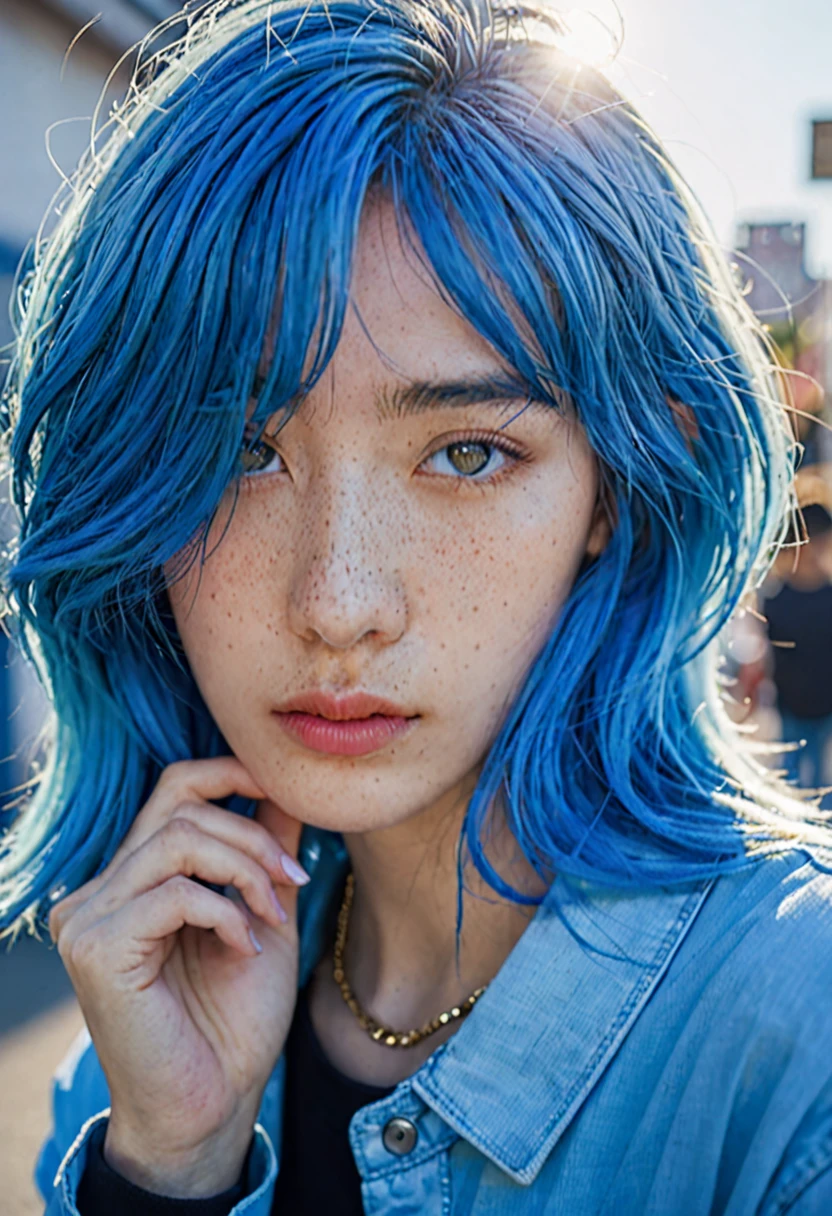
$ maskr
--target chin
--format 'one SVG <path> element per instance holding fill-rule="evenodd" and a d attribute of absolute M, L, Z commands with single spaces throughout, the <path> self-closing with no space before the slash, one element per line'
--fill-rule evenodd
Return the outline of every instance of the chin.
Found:
<path fill-rule="evenodd" d="M 276 753 L 273 749 L 260 757 L 236 753 L 269 797 L 288 815 L 311 827 L 348 834 L 355 834 L 392 829 L 425 814 L 445 822 L 463 812 L 475 783 L 475 775 L 467 764 L 441 764 L 447 757 L 434 756 L 433 761 L 424 755 L 406 761 L 404 756 L 385 757 L 386 764 L 377 765 L 362 758 L 303 757 Z"/>
<path fill-rule="evenodd" d="M 284 804 L 284 808 L 291 815 L 296 815 L 304 824 L 315 828 L 347 834 L 360 834 L 394 827 L 419 813 L 417 808 L 409 813 L 405 812 L 398 816 L 390 816 L 389 809 L 386 814 L 380 810 L 376 815 L 365 807 L 352 809 L 341 807 L 334 809 L 317 808 L 308 804 L 296 812 Z"/>
<path fill-rule="evenodd" d="M 311 827 L 344 833 L 361 833 L 391 828 L 412 819 L 427 809 L 440 796 L 431 789 L 424 789 L 422 798 L 412 796 L 419 782 L 412 777 L 401 776 L 392 781 L 377 780 L 370 774 L 351 771 L 340 774 L 328 774 L 329 780 L 312 780 L 308 768 L 299 779 L 292 780 L 292 769 L 288 766 L 278 775 L 259 775 L 253 765 L 250 770 L 271 799 L 288 815 Z M 405 801 L 400 795 L 407 790 L 410 795 Z"/>

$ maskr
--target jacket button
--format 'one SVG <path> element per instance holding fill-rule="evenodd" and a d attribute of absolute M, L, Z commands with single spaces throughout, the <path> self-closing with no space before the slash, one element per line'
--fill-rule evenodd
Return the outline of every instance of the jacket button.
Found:
<path fill-rule="evenodd" d="M 385 1125 L 382 1135 L 382 1141 L 386 1150 L 396 1155 L 405 1155 L 410 1153 L 416 1144 L 418 1137 L 417 1127 L 408 1119 L 401 1117 L 394 1117 Z"/>

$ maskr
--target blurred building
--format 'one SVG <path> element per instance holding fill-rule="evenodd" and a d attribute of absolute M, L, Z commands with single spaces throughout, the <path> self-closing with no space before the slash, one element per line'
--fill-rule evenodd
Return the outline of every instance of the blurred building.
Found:
<path fill-rule="evenodd" d="M 806 225 L 796 222 L 743 224 L 738 233 L 737 256 L 749 303 L 774 340 L 795 409 L 794 428 L 805 451 L 797 477 L 797 491 L 811 543 L 784 549 L 760 592 L 759 611 L 739 616 L 731 631 L 729 665 L 738 677 L 737 717 L 753 723 L 760 739 L 784 738 L 792 748 L 773 760 L 797 782 L 811 788 L 829 782 L 832 736 L 828 676 L 822 664 L 827 660 L 830 634 L 829 606 L 832 584 L 828 520 L 832 505 L 832 280 L 814 279 L 806 270 Z M 825 509 L 826 533 L 813 536 L 808 520 Z"/>
<path fill-rule="evenodd" d="M 104 5 L 99 22 L 94 20 L 99 9 L 81 0 L 0 0 L 0 163 L 5 167 L 0 195 L 0 347 L 11 339 L 7 305 L 13 272 L 27 242 L 32 238 L 60 183 L 60 176 L 47 151 L 47 137 L 54 157 L 65 173 L 71 169 L 89 138 L 90 119 L 107 76 L 126 49 L 145 34 L 152 19 L 139 10 L 145 7 L 143 0 L 135 5 L 124 0 Z M 125 65 L 115 86 L 123 88 L 127 78 Z M 81 36 L 78 32 L 93 21 Z"/>
<path fill-rule="evenodd" d="M 60 185 L 62 173 L 69 175 L 89 140 L 91 119 L 108 77 L 116 69 L 101 116 L 105 120 L 111 100 L 125 91 L 132 65 L 129 49 L 155 25 L 180 7 L 168 0 L 0 0 L 0 165 L 4 166 L 0 194 L 0 385 L 4 377 L 12 333 L 8 308 L 15 270 L 27 243 L 33 238 Z M 43 715 L 43 703 L 28 673 L 19 661 L 13 662 L 6 637 L 0 630 L 0 808 L 6 792 L 25 776 L 29 754 Z M 4 548 L 12 525 L 4 494 L 0 491 L 0 548 Z"/>
<path fill-rule="evenodd" d="M 125 90 L 131 66 L 129 51 L 154 25 L 179 9 L 173 0 L 61 0 L 0 0 L 0 162 L 4 169 L 0 203 L 0 347 L 10 340 L 7 303 L 11 275 L 27 242 L 31 239 L 59 186 L 61 173 L 69 174 L 89 140 L 91 119 L 106 79 L 121 59 L 107 102 Z"/>
<path fill-rule="evenodd" d="M 832 471 L 832 436 L 822 423 L 832 423 L 832 280 L 812 279 L 805 268 L 806 224 L 786 221 L 782 223 L 743 224 L 738 231 L 737 248 L 742 276 L 747 281 L 747 298 L 751 307 L 767 328 L 778 349 L 788 377 L 793 403 L 798 413 L 796 420 L 799 436 L 806 449 L 803 464 L 828 464 Z"/>

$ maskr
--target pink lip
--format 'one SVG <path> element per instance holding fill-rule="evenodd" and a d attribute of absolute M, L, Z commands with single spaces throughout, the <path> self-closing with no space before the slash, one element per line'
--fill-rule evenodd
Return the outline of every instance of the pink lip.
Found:
<path fill-rule="evenodd" d="M 281 726 L 291 735 L 312 750 L 333 755 L 359 756 L 378 750 L 411 729 L 419 715 L 406 714 L 402 708 L 381 698 L 358 692 L 337 698 L 320 690 L 292 698 L 274 711 Z"/>

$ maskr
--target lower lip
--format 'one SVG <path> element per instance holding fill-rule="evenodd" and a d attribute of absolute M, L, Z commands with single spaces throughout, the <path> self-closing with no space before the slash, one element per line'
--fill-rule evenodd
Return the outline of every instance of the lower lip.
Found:
<path fill-rule="evenodd" d="M 411 728 L 416 718 L 376 715 L 362 719 L 335 721 L 316 715 L 300 712 L 279 712 L 275 715 L 284 729 L 311 750 L 334 755 L 355 756 L 368 754 L 380 749 L 392 740 L 399 738 Z"/>

